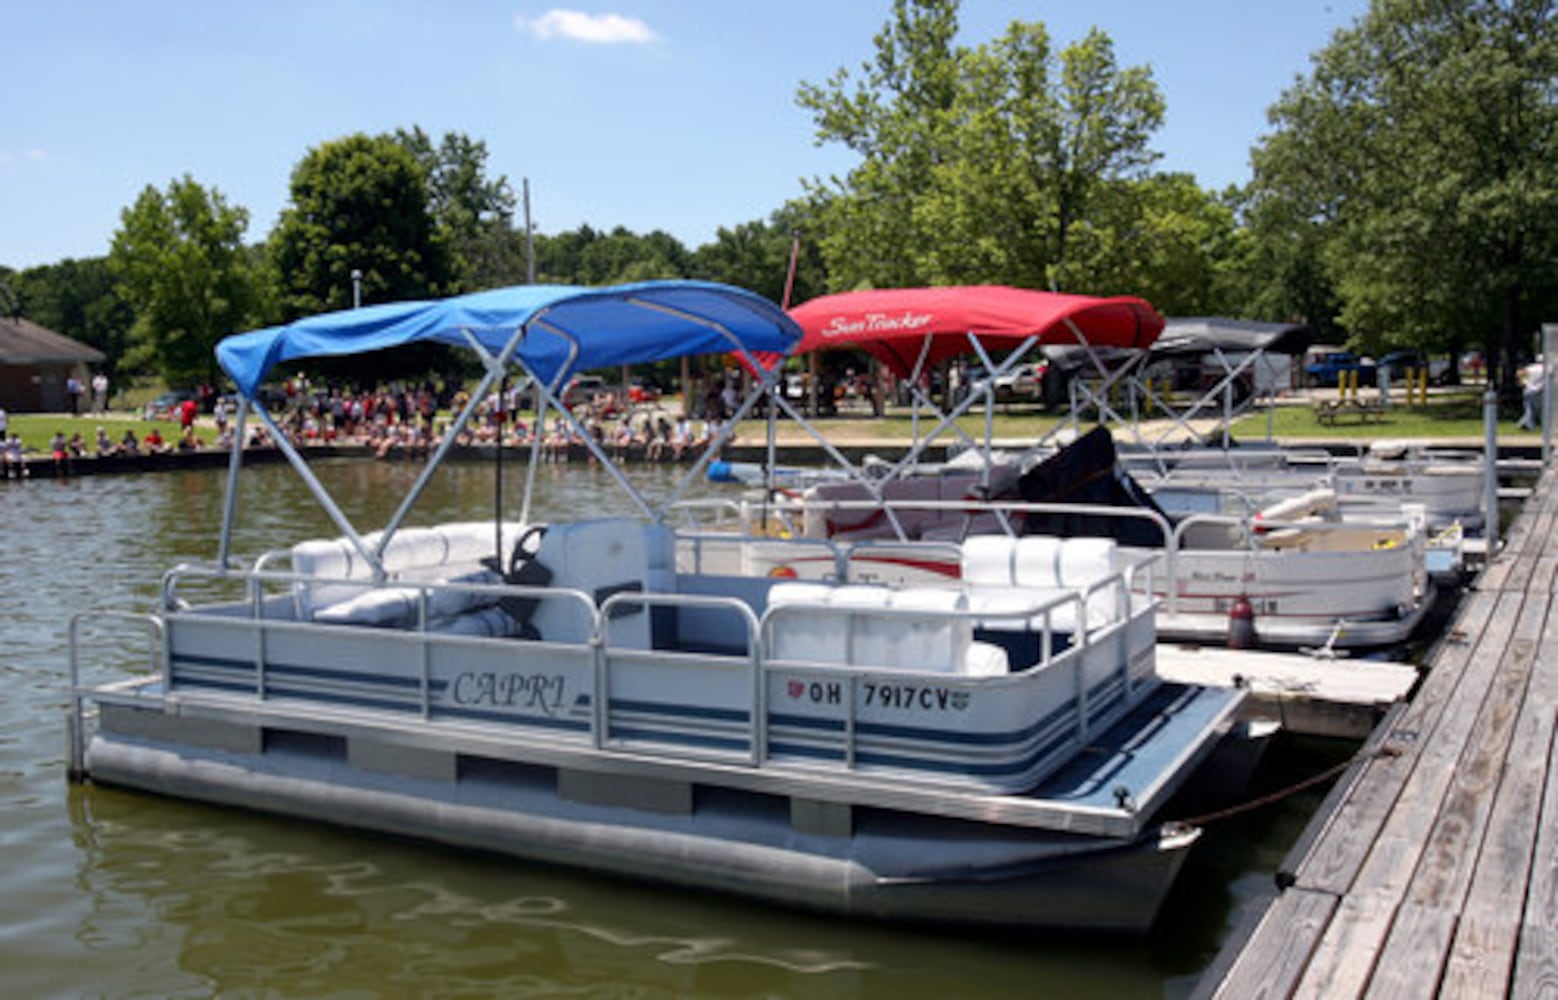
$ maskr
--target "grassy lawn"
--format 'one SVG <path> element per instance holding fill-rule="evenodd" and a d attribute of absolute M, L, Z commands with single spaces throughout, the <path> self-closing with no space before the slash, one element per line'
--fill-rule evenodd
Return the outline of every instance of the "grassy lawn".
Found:
<path fill-rule="evenodd" d="M 56 430 L 63 432 L 67 439 L 78 430 L 86 441 L 89 455 L 95 452 L 95 435 L 98 426 L 103 426 L 110 439 L 117 444 L 123 436 L 126 429 L 133 429 L 138 440 L 142 440 L 153 426 L 157 427 L 162 437 L 170 444 L 176 441 L 181 432 L 179 421 L 158 420 L 148 421 L 141 419 L 139 411 L 129 412 L 118 411 L 102 416 L 87 414 L 78 417 L 62 413 L 30 414 L 9 414 L 9 433 L 20 435 L 25 448 L 40 452 L 45 452 Z M 215 437 L 214 428 L 203 428 L 196 432 L 209 444 Z"/>
<path fill-rule="evenodd" d="M 1480 442 L 1483 435 L 1480 392 L 1464 392 L 1433 395 L 1426 406 L 1393 405 L 1380 422 L 1321 424 L 1307 401 L 1277 406 L 1272 422 L 1272 435 L 1279 439 L 1466 438 Z M 100 423 L 117 443 L 128 426 L 141 439 L 154 424 L 166 440 L 175 441 L 180 430 L 177 421 L 144 421 L 137 410 L 115 410 L 104 416 L 56 414 L 11 414 L 10 431 L 21 435 L 25 446 L 42 451 L 58 429 L 68 436 L 79 429 L 90 444 Z M 906 411 L 895 409 L 880 419 L 858 412 L 818 419 L 814 423 L 832 444 L 844 445 L 907 442 L 914 436 L 914 423 Z M 993 419 L 995 438 L 1010 441 L 1034 441 L 1063 421 L 1061 416 L 1013 404 L 997 407 Z M 1233 435 L 1246 441 L 1266 437 L 1267 415 L 1261 411 L 1234 422 Z M 782 444 L 809 444 L 814 440 L 794 421 L 780 420 L 777 440 Z M 738 441 L 749 445 L 766 440 L 766 421 L 746 420 L 738 427 Z M 982 413 L 962 417 L 958 423 L 975 441 L 982 439 L 985 425 Z M 1517 413 L 1505 413 L 1498 426 L 1500 438 L 1522 436 L 1516 425 Z M 940 421 L 922 414 L 917 428 L 922 437 Z M 207 416 L 199 432 L 208 443 L 216 436 Z M 944 433 L 939 440 L 951 440 Z"/>
<path fill-rule="evenodd" d="M 1484 434 L 1481 395 L 1479 391 L 1431 395 L 1427 404 L 1409 407 L 1398 402 L 1391 406 L 1379 422 L 1360 423 L 1355 420 L 1331 425 L 1321 425 L 1311 405 L 1287 405 L 1277 407 L 1272 424 L 1275 438 L 1302 438 L 1313 437 L 1347 439 L 1409 438 L 1437 438 L 1450 437 L 1473 438 L 1480 442 Z M 1263 412 L 1236 422 L 1233 427 L 1235 435 L 1241 437 L 1265 437 L 1267 416 Z M 1501 414 L 1497 430 L 1501 438 L 1528 434 L 1516 426 L 1518 414 Z"/>
<path fill-rule="evenodd" d="M 1477 391 L 1431 395 L 1428 404 L 1410 407 L 1398 402 L 1387 410 L 1382 420 L 1365 423 L 1345 420 L 1334 425 L 1321 424 L 1312 405 L 1306 401 L 1293 401 L 1277 407 L 1272 419 L 1272 436 L 1282 439 L 1468 438 L 1480 442 L 1483 436 L 1481 392 Z M 884 441 L 908 441 L 912 436 L 911 419 L 896 409 L 881 419 L 852 414 L 816 420 L 815 424 L 832 443 L 845 444 Z M 995 438 L 1009 440 L 1035 440 L 1062 421 L 1060 416 L 1014 406 L 997 408 L 993 422 Z M 1267 430 L 1267 414 L 1262 410 L 1233 423 L 1234 436 L 1245 440 L 1265 438 Z M 751 419 L 739 425 L 739 440 L 749 443 L 765 439 L 765 422 Z M 797 424 L 786 420 L 779 423 L 778 439 L 781 444 L 811 440 Z M 982 414 L 960 418 L 959 425 L 976 440 L 982 439 L 985 424 Z M 1516 427 L 1517 413 L 1502 414 L 1497 430 L 1501 438 L 1526 434 Z M 922 416 L 918 430 L 923 436 L 938 423 Z"/>

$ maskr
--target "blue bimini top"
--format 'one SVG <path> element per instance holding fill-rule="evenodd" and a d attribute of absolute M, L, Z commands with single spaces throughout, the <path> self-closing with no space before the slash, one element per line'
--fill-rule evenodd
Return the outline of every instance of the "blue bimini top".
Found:
<path fill-rule="evenodd" d="M 656 281 L 597 288 L 550 285 L 530 285 L 488 290 L 445 299 L 384 304 L 317 315 L 284 325 L 226 337 L 216 346 L 217 360 L 245 396 L 252 398 L 272 367 L 295 359 L 359 354 L 421 342 L 437 342 L 468 347 L 478 345 L 495 356 L 509 349 L 539 380 L 557 387 L 575 372 L 610 366 L 639 364 L 700 354 L 735 353 L 748 359 L 760 354 L 788 354 L 800 339 L 801 329 L 783 311 L 763 297 L 727 284 L 687 281 Z"/>

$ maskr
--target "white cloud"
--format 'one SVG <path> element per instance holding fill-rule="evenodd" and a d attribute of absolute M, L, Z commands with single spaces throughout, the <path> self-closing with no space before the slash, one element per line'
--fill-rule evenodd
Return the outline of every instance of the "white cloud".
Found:
<path fill-rule="evenodd" d="M 593 14 L 563 9 L 552 9 L 533 19 L 516 14 L 515 25 L 519 30 L 528 32 L 543 41 L 561 38 L 594 44 L 647 44 L 656 40 L 656 34 L 642 21 L 617 14 Z"/>
<path fill-rule="evenodd" d="M 16 152 L 5 150 L 0 150 L 0 165 L 10 165 L 21 161 L 42 162 L 48 158 L 47 152 L 40 148 L 31 148 Z"/>

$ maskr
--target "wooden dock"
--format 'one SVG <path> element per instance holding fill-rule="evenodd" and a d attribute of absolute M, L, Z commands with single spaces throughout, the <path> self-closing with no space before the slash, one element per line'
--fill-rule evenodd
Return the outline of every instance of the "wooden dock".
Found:
<path fill-rule="evenodd" d="M 1362 740 L 1370 735 L 1390 709 L 1408 695 L 1418 679 L 1418 669 L 1409 664 L 1348 658 L 1326 659 L 1305 654 L 1244 650 L 1159 643 L 1156 653 L 1156 671 L 1160 677 L 1180 683 L 1219 686 L 1243 685 L 1250 691 L 1245 716 L 1278 721 L 1285 731 L 1296 734 Z"/>
<path fill-rule="evenodd" d="M 1558 715 L 1558 614 L 1554 614 L 1555 575 L 1558 571 L 1558 478 L 1548 469 L 1508 536 L 1506 548 L 1490 561 L 1454 617 L 1414 700 L 1393 710 L 1369 738 L 1353 767 L 1338 783 L 1282 866 L 1279 895 L 1235 934 L 1197 985 L 1198 998 L 1487 997 L 1558 997 L 1558 759 L 1553 750 Z"/>

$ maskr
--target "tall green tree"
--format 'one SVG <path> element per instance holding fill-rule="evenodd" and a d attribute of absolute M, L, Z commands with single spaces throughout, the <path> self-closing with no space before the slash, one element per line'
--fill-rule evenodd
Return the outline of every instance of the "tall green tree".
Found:
<path fill-rule="evenodd" d="M 827 291 L 826 272 L 817 238 L 820 234 L 806 208 L 799 204 L 791 204 L 777 211 L 765 220 L 755 220 L 732 227 L 719 227 L 713 241 L 698 248 L 694 254 L 693 275 L 698 278 L 729 283 L 758 293 L 777 303 L 784 303 L 792 253 L 798 242 L 799 252 L 789 302 L 798 304 Z"/>
<path fill-rule="evenodd" d="M 516 196 L 506 176 L 487 177 L 488 150 L 485 143 L 456 132 L 445 133 L 437 147 L 419 126 L 410 130 L 398 129 L 393 137 L 409 150 L 424 171 L 428 190 L 429 211 L 450 246 L 459 290 L 473 290 L 521 282 L 525 271 L 522 240 L 512 231 Z"/>
<path fill-rule="evenodd" d="M 1367 345 L 1405 343 L 1431 350 L 1454 348 L 1469 338 L 1483 343 L 1510 386 L 1516 355 L 1530 348 L 1530 333 L 1558 304 L 1558 115 L 1553 80 L 1558 77 L 1558 43 L 1551 0 L 1374 0 L 1367 14 L 1315 56 L 1313 72 L 1283 95 L 1270 113 L 1276 131 L 1255 151 L 1257 196 L 1284 202 L 1297 230 L 1317 229 L 1320 260 L 1342 303 L 1340 320 Z"/>
<path fill-rule="evenodd" d="M 1238 312 L 1237 289 L 1230 272 L 1239 248 L 1234 209 L 1227 202 L 1200 187 L 1190 174 L 1174 173 L 1101 185 L 1091 206 L 1071 238 L 1077 278 L 1090 291 L 1102 294 L 1133 294 L 1147 299 L 1166 315 L 1218 315 Z"/>
<path fill-rule="evenodd" d="M 135 314 L 129 363 L 157 371 L 171 384 L 189 384 L 217 377 L 213 348 L 221 337 L 246 329 L 253 319 L 257 298 L 253 273 L 242 239 L 249 220 L 246 209 L 229 205 L 218 191 L 205 188 L 186 175 L 161 192 L 150 186 L 121 215 L 121 225 L 114 235 L 108 263 L 119 280 L 120 292 Z"/>
<path fill-rule="evenodd" d="M 932 235 L 920 229 L 914 211 L 917 200 L 931 187 L 934 165 L 952 154 L 948 120 L 957 97 L 957 0 L 895 0 L 890 20 L 874 38 L 875 58 L 859 67 L 857 75 L 841 67 L 823 84 L 801 83 L 797 104 L 813 113 L 816 143 L 840 142 L 861 159 L 845 178 L 809 184 L 810 197 L 826 221 L 822 249 L 840 289 L 868 285 L 887 287 L 919 284 L 920 274 L 913 252 Z"/>
<path fill-rule="evenodd" d="M 425 171 L 405 145 L 390 136 L 369 137 L 359 134 L 324 143 L 309 152 L 292 172 L 289 203 L 270 238 L 271 259 L 280 284 L 277 302 L 283 320 L 353 306 L 353 270 L 360 272 L 363 304 L 440 296 L 453 290 L 455 275 L 448 239 L 434 220 Z"/>
<path fill-rule="evenodd" d="M 1122 235 L 1111 229 L 1135 196 L 1129 182 L 1140 180 L 1157 157 L 1147 143 L 1162 121 L 1163 101 L 1146 67 L 1119 67 L 1109 37 L 1098 30 L 1056 53 L 1043 24 L 1015 22 L 995 41 L 970 48 L 955 45 L 957 0 L 895 0 L 892 21 L 876 36 L 877 58 L 856 77 L 841 69 L 823 86 L 803 84 L 797 100 L 813 113 L 818 142 L 840 141 L 862 156 L 861 163 L 844 178 L 810 188 L 826 224 L 823 248 L 836 287 L 985 281 L 1089 291 L 1108 274 L 1109 245 Z"/>

